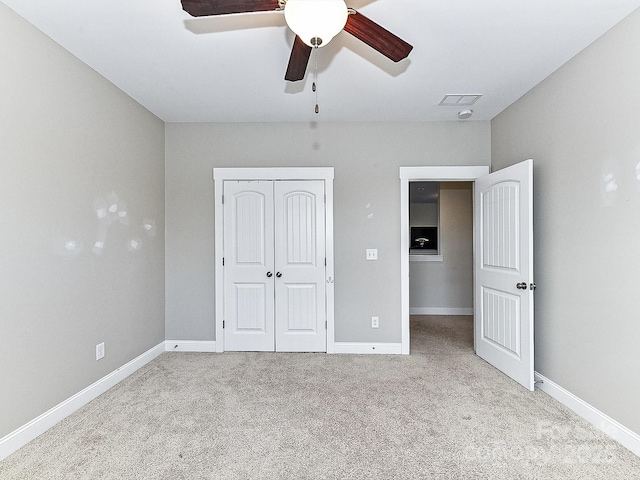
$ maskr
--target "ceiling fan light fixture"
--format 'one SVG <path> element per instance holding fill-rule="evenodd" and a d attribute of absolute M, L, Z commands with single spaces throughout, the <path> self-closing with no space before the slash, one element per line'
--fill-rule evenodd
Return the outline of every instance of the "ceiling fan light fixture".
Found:
<path fill-rule="evenodd" d="M 348 17 L 348 10 L 344 0 L 287 0 L 284 9 L 285 20 L 290 29 L 308 46 L 317 47 L 324 46 L 344 28 Z"/>

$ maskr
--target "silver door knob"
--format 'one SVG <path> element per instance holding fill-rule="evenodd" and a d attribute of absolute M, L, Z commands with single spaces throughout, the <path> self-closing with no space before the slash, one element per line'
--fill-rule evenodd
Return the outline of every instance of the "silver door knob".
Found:
<path fill-rule="evenodd" d="M 517 289 L 526 290 L 528 289 L 528 286 L 526 282 L 519 282 L 521 283 L 517 283 L 516 286 Z"/>
<path fill-rule="evenodd" d="M 537 287 L 535 283 L 531 283 L 530 286 L 530 290 L 535 290 L 536 288 Z"/>
<path fill-rule="evenodd" d="M 282 273 L 281 272 L 277 272 L 276 274 L 276 278 L 277 276 L 278 278 L 282 277 Z"/>
<path fill-rule="evenodd" d="M 270 272 L 267 272 L 266 276 L 270 278 L 273 275 L 272 272 L 268 271 Z"/>

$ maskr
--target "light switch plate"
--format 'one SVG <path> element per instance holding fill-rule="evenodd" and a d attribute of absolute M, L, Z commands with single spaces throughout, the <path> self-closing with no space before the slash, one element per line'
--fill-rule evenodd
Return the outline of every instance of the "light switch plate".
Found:
<path fill-rule="evenodd" d="M 378 258 L 378 253 L 377 249 L 366 249 L 366 259 L 369 260 L 377 260 Z"/>

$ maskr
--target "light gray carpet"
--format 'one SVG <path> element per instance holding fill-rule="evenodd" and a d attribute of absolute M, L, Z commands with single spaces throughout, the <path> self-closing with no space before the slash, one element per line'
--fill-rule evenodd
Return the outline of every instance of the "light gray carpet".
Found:
<path fill-rule="evenodd" d="M 361 356 L 314 354 L 238 353 L 210 354 L 170 353 L 164 354 L 91 403 L 0 463 L 0 479 L 439 479 L 640 479 L 640 459 L 541 392 L 530 393 L 473 355 L 471 317 L 417 317 L 412 320 L 412 354 L 408 356 Z"/>

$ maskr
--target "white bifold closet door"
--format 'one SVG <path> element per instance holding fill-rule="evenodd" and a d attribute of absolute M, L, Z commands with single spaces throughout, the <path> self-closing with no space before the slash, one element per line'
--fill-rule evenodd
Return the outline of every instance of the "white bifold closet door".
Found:
<path fill-rule="evenodd" d="M 325 222 L 324 181 L 224 181 L 224 350 L 247 351 L 287 351 L 326 352 Z"/>

